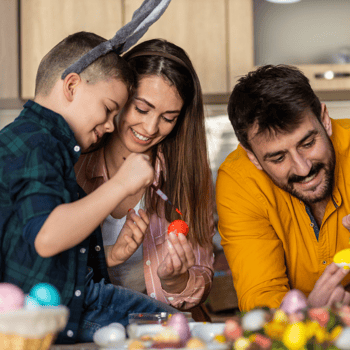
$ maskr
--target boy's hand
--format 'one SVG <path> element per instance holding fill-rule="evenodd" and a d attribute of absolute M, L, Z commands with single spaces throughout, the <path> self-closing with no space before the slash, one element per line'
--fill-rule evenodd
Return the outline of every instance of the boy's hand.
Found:
<path fill-rule="evenodd" d="M 189 276 L 188 269 L 194 265 L 196 259 L 192 248 L 185 236 L 180 232 L 177 236 L 175 233 L 171 232 L 168 240 L 166 244 L 168 245 L 168 253 L 163 261 L 159 266 L 157 272 L 161 282 L 162 288 L 169 293 L 181 293 L 186 287 Z"/>
<path fill-rule="evenodd" d="M 154 180 L 154 170 L 150 162 L 149 156 L 139 153 L 131 153 L 126 159 L 114 177 L 125 189 L 128 196 L 133 195 L 140 191 L 141 189 L 146 187 L 150 185 Z"/>
<path fill-rule="evenodd" d="M 133 208 L 128 212 L 126 221 L 119 235 L 115 244 L 110 246 L 105 246 L 106 259 L 108 267 L 112 267 L 120 264 L 124 262 L 133 255 L 143 241 L 145 233 L 149 224 L 149 219 L 145 211 L 141 209 L 138 211 L 139 217 L 135 212 Z"/>

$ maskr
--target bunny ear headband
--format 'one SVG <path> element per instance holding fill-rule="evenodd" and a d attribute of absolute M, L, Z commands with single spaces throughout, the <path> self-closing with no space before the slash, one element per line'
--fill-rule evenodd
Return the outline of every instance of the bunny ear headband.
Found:
<path fill-rule="evenodd" d="M 121 28 L 112 39 L 109 40 L 100 44 L 91 50 L 70 66 L 64 71 L 61 77 L 63 79 L 70 73 L 74 72 L 79 74 L 92 63 L 100 57 L 114 50 L 118 55 L 126 51 L 136 43 L 146 32 L 150 26 L 160 18 L 168 6 L 171 0 L 144 0 L 141 6 L 134 13 L 131 21 Z"/>

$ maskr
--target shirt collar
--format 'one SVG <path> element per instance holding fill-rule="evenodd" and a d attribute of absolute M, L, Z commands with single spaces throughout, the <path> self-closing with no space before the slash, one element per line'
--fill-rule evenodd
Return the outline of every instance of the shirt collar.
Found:
<path fill-rule="evenodd" d="M 90 180 L 96 178 L 101 177 L 106 181 L 108 180 L 106 163 L 105 160 L 104 151 L 104 147 L 101 147 L 101 148 L 91 153 L 88 158 L 88 162 L 86 168 L 86 177 Z"/>
<path fill-rule="evenodd" d="M 29 109 L 33 112 L 30 116 L 31 120 L 39 124 L 44 128 L 50 131 L 53 136 L 64 143 L 75 162 L 77 161 L 80 155 L 80 147 L 77 142 L 75 138 L 74 134 L 67 122 L 61 115 L 49 109 L 42 106 L 31 100 L 28 100 L 24 105 L 24 109 Z"/>

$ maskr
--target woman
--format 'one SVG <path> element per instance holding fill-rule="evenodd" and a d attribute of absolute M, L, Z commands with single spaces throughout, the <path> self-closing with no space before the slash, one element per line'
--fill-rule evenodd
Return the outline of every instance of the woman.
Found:
<path fill-rule="evenodd" d="M 211 288 L 213 276 L 213 260 L 212 237 L 215 231 L 213 217 L 212 182 L 207 153 L 202 95 L 199 80 L 187 55 L 180 47 L 163 40 L 156 39 L 144 42 L 134 47 L 123 56 L 136 71 L 138 84 L 135 94 L 116 118 L 115 130 L 99 149 L 81 156 L 76 166 L 77 181 L 88 194 L 116 173 L 127 156 L 132 153 L 143 153 L 149 155 L 156 172 L 154 186 L 140 192 L 121 203 L 103 223 L 102 232 L 107 256 L 109 247 L 116 242 L 117 237 L 124 224 L 134 229 L 136 238 L 132 256 L 120 265 L 109 269 L 111 282 L 143 292 L 178 309 L 187 310 L 202 303 L 207 297 Z M 166 233 L 170 222 L 181 218 L 189 224 L 189 232 L 187 236 Z M 182 217 L 166 202 L 156 194 L 154 188 L 159 188 L 182 213 Z M 140 217 L 135 214 L 141 208 L 149 213 L 149 223 L 144 211 L 139 211 Z M 132 224 L 144 220 L 140 225 L 140 230 Z"/>

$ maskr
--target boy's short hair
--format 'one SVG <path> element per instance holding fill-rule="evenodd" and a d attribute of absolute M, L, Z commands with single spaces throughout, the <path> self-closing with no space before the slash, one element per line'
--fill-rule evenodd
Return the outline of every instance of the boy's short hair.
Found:
<path fill-rule="evenodd" d="M 81 31 L 68 36 L 59 43 L 47 53 L 41 61 L 37 73 L 36 80 L 35 95 L 39 95 L 47 96 L 55 84 L 61 77 L 62 73 L 72 64 L 85 54 L 98 45 L 107 40 L 102 37 L 93 33 Z M 113 52 L 109 52 L 95 61 L 80 74 L 81 77 L 93 84 L 99 81 L 109 78 L 116 78 L 122 80 L 126 85 L 130 95 L 132 92 L 136 81 L 134 72 L 123 58 Z"/>

